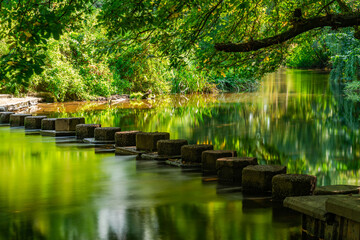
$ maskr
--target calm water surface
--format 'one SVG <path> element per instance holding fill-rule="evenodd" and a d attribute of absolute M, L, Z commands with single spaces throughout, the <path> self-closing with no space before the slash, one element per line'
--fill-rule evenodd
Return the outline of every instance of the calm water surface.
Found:
<path fill-rule="evenodd" d="M 111 154 L 95 154 L 93 148 L 85 148 L 77 144 L 62 143 L 60 138 L 25 135 L 23 129 L 0 127 L 0 239 L 187 239 L 296 239 L 300 231 L 300 217 L 262 200 L 244 198 L 241 193 L 221 193 L 216 183 L 203 183 L 201 173 L 187 172 L 152 161 L 137 161 L 132 157 L 122 157 Z M 185 138 L 191 143 L 211 143 L 218 149 L 233 149 L 238 151 L 238 155 L 257 156 L 260 162 L 287 165 L 289 173 L 308 173 L 318 176 L 318 185 L 339 184 L 359 184 L 359 110 L 357 105 L 346 101 L 328 84 L 328 74 L 310 71 L 284 70 L 266 77 L 262 87 L 254 93 L 180 96 L 165 97 L 147 101 L 89 103 L 41 104 L 34 114 L 45 114 L 53 117 L 84 116 L 87 123 L 100 123 L 104 126 L 121 126 L 123 130 L 168 131 L 172 139 Z"/>

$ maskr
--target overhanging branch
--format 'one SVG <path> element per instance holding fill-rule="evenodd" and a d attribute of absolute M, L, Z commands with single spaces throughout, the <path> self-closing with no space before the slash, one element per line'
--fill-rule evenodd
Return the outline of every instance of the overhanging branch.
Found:
<path fill-rule="evenodd" d="M 339 28 L 356 26 L 360 25 L 360 14 L 352 14 L 354 13 L 344 15 L 340 14 L 334 15 L 330 15 L 319 17 L 315 17 L 306 19 L 302 19 L 302 21 L 297 23 L 290 29 L 280 34 L 270 37 L 259 40 L 255 40 L 243 43 L 219 43 L 215 44 L 215 49 L 219 51 L 230 52 L 247 52 L 254 51 L 274 45 L 282 43 L 303 33 L 313 29 L 318 28 L 329 26 L 335 28 Z"/>

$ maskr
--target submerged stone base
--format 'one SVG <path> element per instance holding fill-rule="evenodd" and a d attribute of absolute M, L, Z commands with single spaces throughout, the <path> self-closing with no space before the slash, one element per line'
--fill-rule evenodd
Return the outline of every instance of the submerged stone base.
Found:
<path fill-rule="evenodd" d="M 116 147 L 115 150 L 115 155 L 121 155 L 125 156 L 130 155 L 137 155 L 145 153 L 145 151 L 140 151 L 136 150 L 136 147 L 134 146 L 129 146 L 125 147 Z"/>
<path fill-rule="evenodd" d="M 169 159 L 170 158 L 179 158 L 182 156 L 177 156 L 171 157 L 159 155 L 156 153 L 145 153 L 140 155 L 142 161 L 143 160 L 152 160 L 165 161 Z"/>
<path fill-rule="evenodd" d="M 193 162 L 186 162 L 181 159 L 170 159 L 165 161 L 165 163 L 169 165 L 178 167 L 182 168 L 191 169 L 201 170 L 201 163 Z"/>
<path fill-rule="evenodd" d="M 110 145 L 106 145 L 99 147 L 95 148 L 95 153 L 114 153 L 115 151 L 114 145 L 112 144 Z"/>
<path fill-rule="evenodd" d="M 24 122 L 25 129 L 41 129 L 41 123 L 43 119 L 48 118 L 45 116 L 27 116 L 29 117 L 25 117 Z"/>
<path fill-rule="evenodd" d="M 24 123 L 25 117 L 32 116 L 31 114 L 14 114 L 10 115 L 10 126 L 13 127 L 17 127 L 24 126 Z"/>
<path fill-rule="evenodd" d="M 250 165 L 258 165 L 257 158 L 251 157 L 227 157 L 225 158 L 221 158 L 217 159 L 216 164 L 217 174 L 219 179 L 219 183 L 229 185 L 237 185 L 241 186 L 242 184 L 242 172 L 244 168 Z"/>
<path fill-rule="evenodd" d="M 201 164 L 202 156 L 202 152 L 206 151 L 207 150 L 213 150 L 213 145 L 205 144 L 196 144 L 192 145 L 185 145 L 181 147 L 181 152 L 182 160 L 187 163 L 194 163 L 202 165 Z"/>
<path fill-rule="evenodd" d="M 96 144 L 102 144 L 100 145 L 109 144 L 115 144 L 115 141 L 113 140 L 97 140 L 94 138 L 85 138 L 84 137 L 83 142 L 87 143 Z"/>
<path fill-rule="evenodd" d="M 252 165 L 244 168 L 242 172 L 242 184 L 244 193 L 261 194 L 272 191 L 272 179 L 275 175 L 280 174 L 286 174 L 286 167 L 278 165 Z"/>
<path fill-rule="evenodd" d="M 75 136 L 76 134 L 76 132 L 74 131 L 63 131 L 47 130 L 41 130 L 40 133 L 42 136 L 62 137 L 65 136 Z"/>
<path fill-rule="evenodd" d="M 25 129 L 25 135 L 40 135 L 41 134 L 41 130 L 39 129 Z"/>

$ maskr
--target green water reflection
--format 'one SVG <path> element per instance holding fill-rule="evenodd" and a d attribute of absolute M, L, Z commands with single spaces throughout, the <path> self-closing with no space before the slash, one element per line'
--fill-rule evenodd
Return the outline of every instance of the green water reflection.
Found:
<path fill-rule="evenodd" d="M 293 239 L 299 232 L 299 218 L 285 211 L 254 200 L 244 200 L 241 193 L 217 194 L 217 183 L 203 184 L 199 173 L 185 172 L 150 161 L 135 161 L 133 157 L 115 157 L 111 155 L 95 155 L 93 149 L 81 148 L 75 144 L 61 144 L 51 137 L 25 136 L 23 130 L 1 127 L 0 133 L 0 239 L 204 239 Z M 120 126 L 125 130 L 168 131 L 173 139 L 184 138 L 193 143 L 213 143 L 216 149 L 236 149 L 239 155 L 257 156 L 262 163 L 273 163 L 287 165 L 289 173 L 309 173 L 318 176 L 318 185 L 337 184 L 359 184 L 359 109 L 357 105 L 346 101 L 328 84 L 328 74 L 309 71 L 286 70 L 267 76 L 261 89 L 254 93 L 181 96 L 164 97 L 154 100 L 124 102 L 41 104 L 36 113 L 57 117 L 84 116 L 87 123 L 100 123 L 104 126 Z"/>

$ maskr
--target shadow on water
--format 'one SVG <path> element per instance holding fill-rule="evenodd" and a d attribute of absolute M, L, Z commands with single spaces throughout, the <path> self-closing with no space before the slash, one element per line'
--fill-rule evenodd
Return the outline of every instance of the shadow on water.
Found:
<path fill-rule="evenodd" d="M 244 199 L 241 192 L 217 193 L 217 183 L 203 183 L 201 173 L 187 172 L 151 161 L 135 161 L 134 157 L 114 157 L 110 155 L 96 155 L 91 148 L 80 147 L 75 143 L 60 143 L 53 138 L 29 135 L 25 137 L 22 129 L 0 128 L 0 136 L 3 142 L 0 146 L 0 240 L 11 239 L 299 239 L 300 221 L 298 214 L 258 199 Z M 192 143 L 211 143 L 218 149 L 235 149 L 240 156 L 257 156 L 260 163 L 279 164 L 286 165 L 289 173 L 308 173 L 318 176 L 318 185 L 337 184 L 358 184 L 359 168 L 359 107 L 355 104 L 344 100 L 339 93 L 329 86 L 327 74 L 312 71 L 284 70 L 267 76 L 261 89 L 253 93 L 174 96 L 142 101 L 127 101 L 110 104 L 106 102 L 88 103 L 41 104 L 37 113 L 53 117 L 84 116 L 87 123 L 100 123 L 104 126 L 121 126 L 123 130 L 168 131 L 172 139 L 183 138 Z"/>

